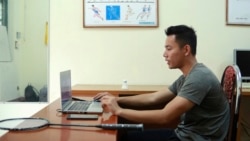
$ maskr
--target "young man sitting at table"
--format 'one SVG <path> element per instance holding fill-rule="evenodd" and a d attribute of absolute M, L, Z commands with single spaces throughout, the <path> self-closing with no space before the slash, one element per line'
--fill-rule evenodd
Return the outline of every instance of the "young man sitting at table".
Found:
<path fill-rule="evenodd" d="M 158 91 L 153 93 L 122 97 L 115 97 L 109 93 L 105 92 L 100 93 L 95 96 L 94 99 L 100 99 L 103 105 L 104 109 L 108 110 L 114 114 L 121 117 L 134 122 L 155 125 L 164 125 L 165 128 L 157 129 L 148 129 L 141 132 L 139 131 L 130 131 L 122 139 L 130 141 L 212 141 L 222 141 L 225 137 L 227 133 L 229 124 L 229 105 L 222 89 L 219 81 L 210 69 L 209 69 L 203 64 L 197 62 L 196 55 L 196 49 L 197 39 L 196 34 L 193 28 L 183 25 L 179 25 L 175 26 L 171 26 L 165 30 L 166 35 L 164 57 L 170 69 L 179 69 L 183 74 L 167 88 Z M 142 106 L 140 107 L 151 106 L 162 103 L 165 103 L 164 108 L 152 110 L 139 110 L 123 108 L 119 104 L 130 106 Z M 175 129 L 171 129 L 172 123 L 177 120 L 181 120 Z"/>

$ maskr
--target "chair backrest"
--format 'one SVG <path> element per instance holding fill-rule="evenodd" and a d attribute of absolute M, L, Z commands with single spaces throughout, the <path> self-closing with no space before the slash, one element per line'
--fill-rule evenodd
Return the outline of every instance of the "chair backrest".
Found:
<path fill-rule="evenodd" d="M 241 83 L 242 83 L 241 79 L 241 75 L 239 67 L 236 65 L 230 65 L 226 67 L 223 73 L 221 81 L 221 86 L 222 86 L 228 100 L 230 107 L 230 124 L 227 136 L 226 135 L 225 141 L 236 141 L 237 131 L 238 126 L 239 108 L 240 103 L 241 87 Z"/>

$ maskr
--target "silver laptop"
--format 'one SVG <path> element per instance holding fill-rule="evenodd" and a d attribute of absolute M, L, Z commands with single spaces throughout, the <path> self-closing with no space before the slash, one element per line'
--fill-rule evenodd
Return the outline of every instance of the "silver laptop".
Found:
<path fill-rule="evenodd" d="M 100 102 L 92 101 L 85 101 L 73 100 L 71 86 L 71 71 L 69 70 L 64 71 L 60 72 L 60 79 L 61 97 L 61 104 L 62 112 L 65 113 L 102 113 L 103 111 L 103 109 Z"/>

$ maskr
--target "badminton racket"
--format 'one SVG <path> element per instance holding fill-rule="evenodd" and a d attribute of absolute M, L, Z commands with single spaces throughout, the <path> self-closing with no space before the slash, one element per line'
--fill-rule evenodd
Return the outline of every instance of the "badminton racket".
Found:
<path fill-rule="evenodd" d="M 0 129 L 4 130 L 15 131 L 21 131 L 34 130 L 47 127 L 50 126 L 67 126 L 84 127 L 93 127 L 111 130 L 127 129 L 136 130 L 143 130 L 143 124 L 64 124 L 50 123 L 47 119 L 43 118 L 10 118 L 12 119 L 8 119 L 0 120 Z"/>

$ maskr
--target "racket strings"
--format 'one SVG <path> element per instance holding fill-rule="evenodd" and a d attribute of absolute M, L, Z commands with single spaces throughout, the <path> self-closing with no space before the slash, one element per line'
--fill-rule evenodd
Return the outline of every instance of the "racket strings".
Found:
<path fill-rule="evenodd" d="M 48 125 L 49 124 L 48 120 L 39 118 L 14 118 L 16 119 L 12 119 L 4 120 L 0 121 L 0 128 L 6 130 L 29 130 L 34 129 L 41 128 Z"/>

